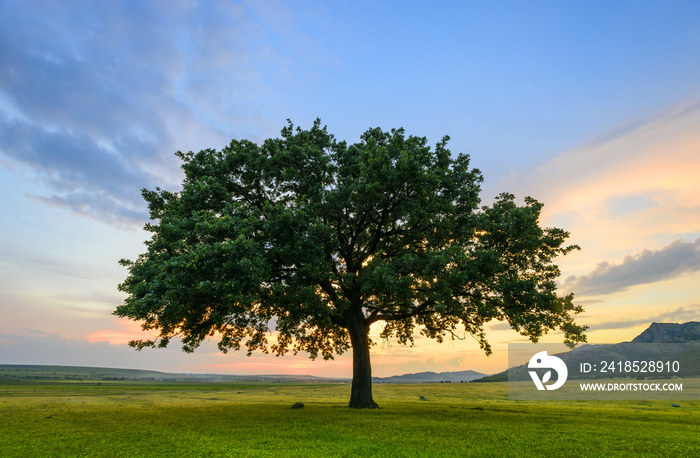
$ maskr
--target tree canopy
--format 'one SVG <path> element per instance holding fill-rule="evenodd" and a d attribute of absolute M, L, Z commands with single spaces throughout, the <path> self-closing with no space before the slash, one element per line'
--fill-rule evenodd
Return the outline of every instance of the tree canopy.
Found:
<path fill-rule="evenodd" d="M 567 344 L 585 341 L 585 328 L 574 323 L 573 316 L 583 310 L 573 303 L 573 294 L 558 296 L 556 280 L 560 272 L 553 259 L 579 247 L 564 244 L 570 234 L 559 228 L 540 228 L 539 219 L 542 204 L 528 196 L 520 207 L 512 194 L 501 193 L 492 205 L 481 206 L 479 197 L 482 174 L 469 166 L 469 156 L 450 154 L 447 135 L 431 149 L 425 137 L 407 136 L 403 129 L 368 129 L 355 144 L 335 140 L 318 118 L 309 131 L 294 127 L 290 121 L 278 138 L 267 139 L 260 145 L 247 140 L 233 141 L 221 150 L 178 153 L 185 176 L 180 192 L 142 190 L 153 221 L 144 227 L 153 235 L 136 261 L 120 260 L 130 273 L 118 288 L 128 296 L 114 313 L 140 322 L 144 330 L 157 331 L 157 338 L 130 342 L 135 348 L 167 346 L 173 337 L 180 338 L 184 351 L 193 351 L 205 338 L 216 338 L 220 351 L 247 349 L 248 355 L 257 350 L 282 355 L 290 351 L 328 359 L 352 348 L 354 364 L 350 407 L 377 407 L 372 397 L 369 326 L 382 321 L 380 337 L 411 344 L 417 332 L 435 340 L 472 334 L 487 354 L 491 352 L 483 327 L 491 320 L 501 320 L 534 342 L 549 330 L 562 330 Z"/>

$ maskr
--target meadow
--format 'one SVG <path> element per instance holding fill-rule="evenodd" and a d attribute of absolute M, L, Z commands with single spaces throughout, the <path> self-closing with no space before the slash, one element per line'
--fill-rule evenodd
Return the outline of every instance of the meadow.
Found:
<path fill-rule="evenodd" d="M 133 456 L 137 457 L 176 456 L 375 456 L 380 457 L 459 456 L 700 456 L 700 401 L 685 401 L 676 409 L 667 401 L 593 401 L 566 402 L 508 401 L 506 383 L 467 383 L 407 385 L 375 384 L 374 391 L 379 410 L 348 410 L 349 384 L 209 383 L 185 383 L 116 381 L 36 380 L 0 381 L 0 456 Z M 290 409 L 294 402 L 304 402 L 304 409 Z"/>

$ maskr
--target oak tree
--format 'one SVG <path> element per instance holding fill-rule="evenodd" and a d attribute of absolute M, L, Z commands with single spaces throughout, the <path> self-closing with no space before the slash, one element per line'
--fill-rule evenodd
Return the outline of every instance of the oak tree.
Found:
<path fill-rule="evenodd" d="M 279 354 L 303 352 L 329 359 L 352 348 L 353 366 L 350 407 L 373 408 L 370 356 L 370 326 L 377 323 L 375 337 L 410 344 L 418 334 L 441 341 L 445 338 L 473 335 L 487 354 L 492 352 L 483 329 L 490 320 L 501 320 L 534 342 L 549 330 L 561 330 L 567 343 L 585 342 L 585 328 L 574 323 L 573 316 L 583 310 L 573 303 L 573 294 L 558 295 L 555 279 L 561 274 L 553 259 L 579 247 L 563 245 L 570 234 L 561 229 L 539 227 L 542 204 L 529 197 L 519 206 L 512 194 L 501 193 L 490 206 L 480 206 L 481 171 L 470 167 L 467 154 L 452 155 L 447 148 L 448 136 L 431 148 L 424 137 L 406 136 L 404 129 L 368 129 L 355 144 L 337 141 L 317 119 L 310 130 L 295 128 L 290 121 L 278 137 L 259 143 L 237 139 L 221 150 L 178 153 L 185 176 L 180 192 L 142 190 L 153 221 L 144 228 L 153 234 L 139 259 L 119 261 L 130 272 L 119 288 L 128 296 L 114 314 L 141 322 L 142 328 L 157 333 L 155 339 L 131 341 L 132 347 L 164 347 L 177 336 L 185 351 L 192 352 L 204 339 L 215 338 L 221 351 L 247 349 L 248 355 L 257 350 Z"/>

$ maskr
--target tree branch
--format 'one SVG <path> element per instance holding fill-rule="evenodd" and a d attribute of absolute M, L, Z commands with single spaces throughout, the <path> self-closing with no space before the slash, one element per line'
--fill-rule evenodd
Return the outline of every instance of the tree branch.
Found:
<path fill-rule="evenodd" d="M 372 309 L 373 311 L 367 319 L 367 324 L 370 325 L 378 321 L 394 321 L 409 318 L 414 316 L 431 314 L 435 312 L 427 308 L 435 304 L 435 300 L 429 299 L 417 307 L 412 310 L 399 313 L 375 307 L 366 307 Z"/>

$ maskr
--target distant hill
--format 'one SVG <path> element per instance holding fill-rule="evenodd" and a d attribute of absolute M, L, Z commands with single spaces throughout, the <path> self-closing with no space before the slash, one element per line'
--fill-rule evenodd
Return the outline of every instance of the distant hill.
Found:
<path fill-rule="evenodd" d="M 0 380 L 47 380 L 102 381 L 214 382 L 278 382 L 285 383 L 294 382 L 345 383 L 351 380 L 344 378 L 327 378 L 302 375 L 233 375 L 211 374 L 179 374 L 145 370 L 70 366 L 64 366 L 0 364 Z M 653 343 L 698 343 L 682 353 L 673 355 L 681 364 L 685 373 L 700 376 L 700 322 L 687 322 L 682 324 L 672 323 L 653 323 L 644 331 L 630 342 L 605 345 L 583 345 L 572 351 L 557 355 L 572 367 L 577 367 L 579 363 L 594 360 L 619 360 L 621 355 L 629 356 L 638 354 L 638 360 L 668 356 L 663 348 L 655 349 L 659 354 L 650 355 L 640 344 Z M 449 372 L 423 372 L 384 377 L 373 377 L 373 383 L 399 383 L 484 382 L 507 381 L 509 371 L 524 380 L 529 380 L 527 370 L 524 365 L 493 375 L 488 375 L 472 370 Z"/>
<path fill-rule="evenodd" d="M 80 381 L 116 381 L 205 383 L 268 382 L 291 383 L 297 382 L 312 383 L 346 383 L 351 381 L 347 378 L 330 378 L 305 375 L 244 375 L 168 373 L 157 371 L 96 367 L 0 364 L 0 381 L 20 381 L 24 380 L 45 381 L 53 380 Z M 373 378 L 374 383 L 419 383 L 464 382 L 484 377 L 484 373 L 469 370 L 465 371 L 436 373 L 432 372 L 425 372 L 381 378 L 377 377 Z"/>
<path fill-rule="evenodd" d="M 64 366 L 0 364 L 0 382 L 12 380 L 31 380 L 104 381 L 173 382 L 191 382 L 208 383 L 227 382 L 231 383 L 240 382 L 273 382 L 288 383 L 297 382 L 340 383 L 349 382 L 349 379 L 316 377 L 305 375 L 243 375 L 167 373 L 157 371 L 111 368 L 72 366 Z"/>
<path fill-rule="evenodd" d="M 388 377 L 373 377 L 373 383 L 420 383 L 461 382 L 468 382 L 485 376 L 486 374 L 470 370 L 465 371 L 445 372 L 438 373 L 429 371 L 425 372 L 406 374 Z"/>
<path fill-rule="evenodd" d="M 654 322 L 646 330 L 632 340 L 633 343 L 683 343 L 693 341 L 700 341 L 700 322 L 687 322 L 682 324 L 670 323 L 658 323 Z"/>
<path fill-rule="evenodd" d="M 700 376 L 700 322 L 688 322 L 683 324 L 669 323 L 653 323 L 644 331 L 630 342 L 600 345 L 584 345 L 568 352 L 560 353 L 556 355 L 564 361 L 570 369 L 569 378 L 588 378 L 605 377 L 611 374 L 578 374 L 570 368 L 579 368 L 581 363 L 596 361 L 610 361 L 631 360 L 644 361 L 672 359 L 679 362 L 685 376 Z M 512 380 L 529 380 L 527 365 L 521 365 L 496 374 L 473 381 L 478 382 L 496 382 Z M 650 348 L 644 344 L 651 343 L 676 344 L 692 344 L 688 346 L 654 346 Z"/>

